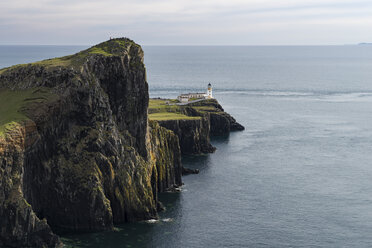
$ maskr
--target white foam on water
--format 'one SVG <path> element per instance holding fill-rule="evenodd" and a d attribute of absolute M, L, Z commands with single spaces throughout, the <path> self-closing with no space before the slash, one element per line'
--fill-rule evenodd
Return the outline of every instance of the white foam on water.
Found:
<path fill-rule="evenodd" d="M 174 220 L 171 218 L 166 218 L 162 219 L 162 222 L 171 222 Z"/>
<path fill-rule="evenodd" d="M 343 93 L 326 95 L 319 98 L 318 100 L 322 101 L 333 102 L 372 102 L 372 93 L 357 92 L 354 92 L 350 93 Z"/>
<path fill-rule="evenodd" d="M 151 219 L 144 221 L 147 223 L 154 224 L 152 223 L 157 223 L 160 221 L 157 219 Z"/>

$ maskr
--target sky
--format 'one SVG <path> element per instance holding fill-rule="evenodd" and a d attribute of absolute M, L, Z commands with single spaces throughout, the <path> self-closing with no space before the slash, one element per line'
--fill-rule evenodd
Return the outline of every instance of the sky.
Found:
<path fill-rule="evenodd" d="M 362 42 L 372 42 L 372 0 L 366 0 L 134 0 L 0 0 L 0 44 L 40 44 L 63 45 L 91 45 L 108 39 L 112 37 L 128 37 L 143 45 L 333 45 L 354 44 Z"/>

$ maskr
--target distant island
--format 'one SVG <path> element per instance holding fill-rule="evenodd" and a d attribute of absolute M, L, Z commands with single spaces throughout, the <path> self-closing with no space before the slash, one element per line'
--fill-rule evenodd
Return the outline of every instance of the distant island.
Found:
<path fill-rule="evenodd" d="M 0 69 L 0 230 L 0 246 L 19 247 L 63 247 L 58 233 L 64 231 L 78 232 L 112 230 L 115 224 L 157 218 L 162 206 L 158 199 L 158 192 L 177 191 L 182 184 L 182 174 L 197 173 L 182 167 L 181 154 L 198 154 L 215 152 L 215 148 L 210 143 L 210 135 L 227 135 L 231 131 L 245 129 L 234 118 L 224 111 L 221 105 L 212 96 L 212 87 L 208 85 L 207 93 L 182 95 L 179 101 L 175 99 L 149 99 L 143 49 L 128 38 L 116 38 L 102 43 L 73 55 Z"/>
<path fill-rule="evenodd" d="M 372 43 L 360 43 L 357 45 L 372 45 Z"/>

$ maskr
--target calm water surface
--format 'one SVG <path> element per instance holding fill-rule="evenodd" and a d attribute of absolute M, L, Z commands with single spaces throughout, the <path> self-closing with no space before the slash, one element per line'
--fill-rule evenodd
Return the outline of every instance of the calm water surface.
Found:
<path fill-rule="evenodd" d="M 201 174 L 185 176 L 183 192 L 162 194 L 161 199 L 168 209 L 161 214 L 161 221 L 157 223 L 137 223 L 118 226 L 116 231 L 90 234 L 66 235 L 62 239 L 68 247 L 372 247 L 372 104 L 372 47 L 364 46 L 319 47 L 144 47 L 151 96 L 174 97 L 183 92 L 204 90 L 207 83 L 211 82 L 214 87 L 214 94 L 224 108 L 246 127 L 246 131 L 233 133 L 228 137 L 213 138 L 212 142 L 217 148 L 216 153 L 202 156 L 183 157 L 184 167 L 199 168 Z M 0 67 L 76 52 L 85 47 L 0 47 Z"/>

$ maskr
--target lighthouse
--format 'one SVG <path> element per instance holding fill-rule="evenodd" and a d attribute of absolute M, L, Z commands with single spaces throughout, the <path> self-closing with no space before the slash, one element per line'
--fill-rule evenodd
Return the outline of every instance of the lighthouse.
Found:
<path fill-rule="evenodd" d="M 213 98 L 212 93 L 212 86 L 210 82 L 208 85 L 207 91 L 206 98 L 209 99 Z"/>

